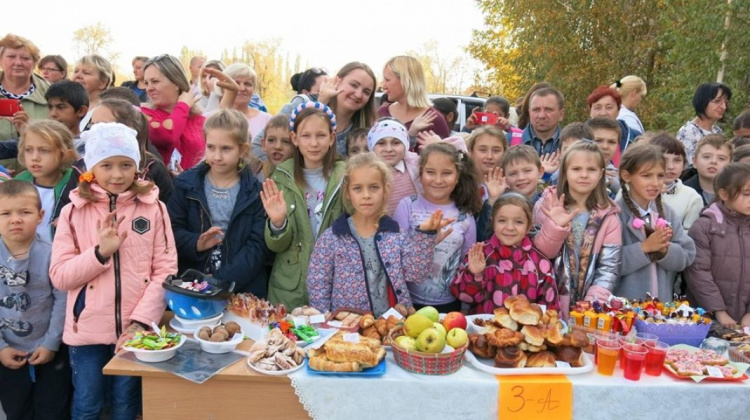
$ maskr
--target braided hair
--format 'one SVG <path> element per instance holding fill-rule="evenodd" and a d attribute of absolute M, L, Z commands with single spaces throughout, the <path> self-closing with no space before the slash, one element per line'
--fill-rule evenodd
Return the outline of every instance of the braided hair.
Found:
<path fill-rule="evenodd" d="M 635 216 L 641 214 L 636 208 L 633 200 L 630 195 L 630 188 L 629 184 L 625 182 L 622 176 L 623 171 L 631 174 L 635 174 L 642 168 L 648 166 L 657 165 L 666 166 L 664 155 L 659 147 L 645 143 L 638 143 L 626 149 L 621 158 L 620 167 L 620 182 L 623 186 L 622 190 L 622 195 L 623 201 L 631 213 Z M 664 206 L 663 206 L 661 194 L 655 198 L 655 203 L 660 216 L 665 216 Z M 657 261 L 665 257 L 666 253 L 659 251 L 647 253 L 652 262 Z M 647 238 L 655 232 L 652 226 L 645 224 L 644 229 Z"/>

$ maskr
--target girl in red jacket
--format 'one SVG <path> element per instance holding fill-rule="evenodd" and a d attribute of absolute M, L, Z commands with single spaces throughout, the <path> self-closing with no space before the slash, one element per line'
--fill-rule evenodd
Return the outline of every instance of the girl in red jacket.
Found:
<path fill-rule="evenodd" d="M 696 254 L 694 263 L 683 273 L 688 285 L 688 294 L 691 301 L 709 311 L 714 312 L 717 322 L 726 327 L 733 328 L 739 323 L 744 327 L 750 326 L 750 165 L 745 163 L 733 163 L 726 166 L 715 178 L 714 187 L 717 194 L 716 201 L 706 208 L 690 228 L 689 235 L 695 242 Z"/>
<path fill-rule="evenodd" d="M 81 175 L 79 187 L 70 193 L 71 203 L 64 207 L 58 220 L 58 227 L 53 245 L 50 278 L 55 287 L 68 293 L 63 341 L 70 346 L 70 360 L 73 371 L 74 394 L 72 415 L 74 419 L 97 418 L 108 398 L 113 419 L 134 419 L 140 410 L 140 378 L 123 376 L 105 377 L 101 370 L 120 346 L 137 332 L 149 328 L 152 322 L 159 322 L 165 309 L 164 293 L 161 284 L 167 276 L 177 272 L 177 259 L 171 225 L 166 208 L 158 199 L 158 189 L 151 183 L 138 180 L 136 170 L 141 157 L 135 131 L 119 123 L 99 123 L 81 135 L 86 144 L 85 164 L 89 171 Z"/>

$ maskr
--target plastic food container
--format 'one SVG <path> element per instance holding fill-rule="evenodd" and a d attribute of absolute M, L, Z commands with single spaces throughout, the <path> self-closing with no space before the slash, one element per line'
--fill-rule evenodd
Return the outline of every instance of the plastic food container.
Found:
<path fill-rule="evenodd" d="M 159 350 L 155 350 L 137 349 L 132 347 L 124 346 L 123 349 L 133 353 L 138 360 L 151 363 L 162 362 L 170 359 L 175 356 L 178 349 L 186 342 L 186 335 L 181 335 L 180 342 L 175 346 L 167 349 Z"/>
<path fill-rule="evenodd" d="M 186 271 L 179 277 L 170 275 L 162 285 L 165 289 L 165 299 L 170 309 L 180 318 L 190 320 L 199 320 L 214 317 L 222 313 L 228 304 L 228 299 L 234 288 L 234 282 L 224 282 L 191 269 Z M 194 281 L 205 281 L 211 285 L 208 291 L 201 292 L 185 289 L 178 286 L 184 282 L 191 282 Z"/>

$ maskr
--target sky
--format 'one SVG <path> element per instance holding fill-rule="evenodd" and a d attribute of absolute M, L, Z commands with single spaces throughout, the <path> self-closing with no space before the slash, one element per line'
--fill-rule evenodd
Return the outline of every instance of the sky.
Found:
<path fill-rule="evenodd" d="M 134 3 L 82 0 L 62 1 L 34 0 L 32 9 L 39 12 L 28 20 L 29 4 L 22 1 L 7 1 L 3 6 L 3 31 L 15 33 L 30 39 L 41 49 L 42 54 L 61 54 L 72 64 L 79 56 L 72 36 L 76 29 L 100 22 L 109 29 L 113 39 L 112 50 L 121 54 L 116 64 L 122 74 L 130 70 L 130 60 L 137 55 L 153 56 L 166 53 L 178 56 L 182 46 L 203 51 L 209 59 L 218 58 L 223 50 L 241 46 L 246 41 L 255 42 L 273 38 L 281 39 L 281 53 L 289 53 L 292 60 L 299 53 L 303 65 L 323 67 L 333 72 L 349 61 L 361 61 L 370 65 L 380 77 L 384 63 L 392 56 L 419 49 L 427 40 L 437 40 L 441 54 L 448 56 L 461 56 L 471 40 L 472 29 L 481 27 L 483 20 L 474 0 L 382 0 L 374 1 L 330 0 L 325 2 L 296 0 L 242 1 L 213 0 L 200 2 L 165 0 L 138 1 Z M 118 8 L 117 4 L 138 4 L 138 8 L 131 6 Z"/>

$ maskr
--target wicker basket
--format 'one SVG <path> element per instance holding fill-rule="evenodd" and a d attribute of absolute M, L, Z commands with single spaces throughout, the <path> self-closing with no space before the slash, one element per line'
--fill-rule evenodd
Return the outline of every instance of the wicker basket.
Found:
<path fill-rule="evenodd" d="M 441 353 L 437 354 L 408 350 L 396 343 L 396 338 L 404 334 L 403 327 L 400 326 L 392 329 L 389 333 L 389 337 L 395 360 L 399 366 L 408 371 L 420 374 L 433 375 L 445 375 L 454 373 L 460 369 L 463 363 L 464 355 L 468 347 L 468 343 L 462 347 L 457 349 L 450 353 Z"/>

